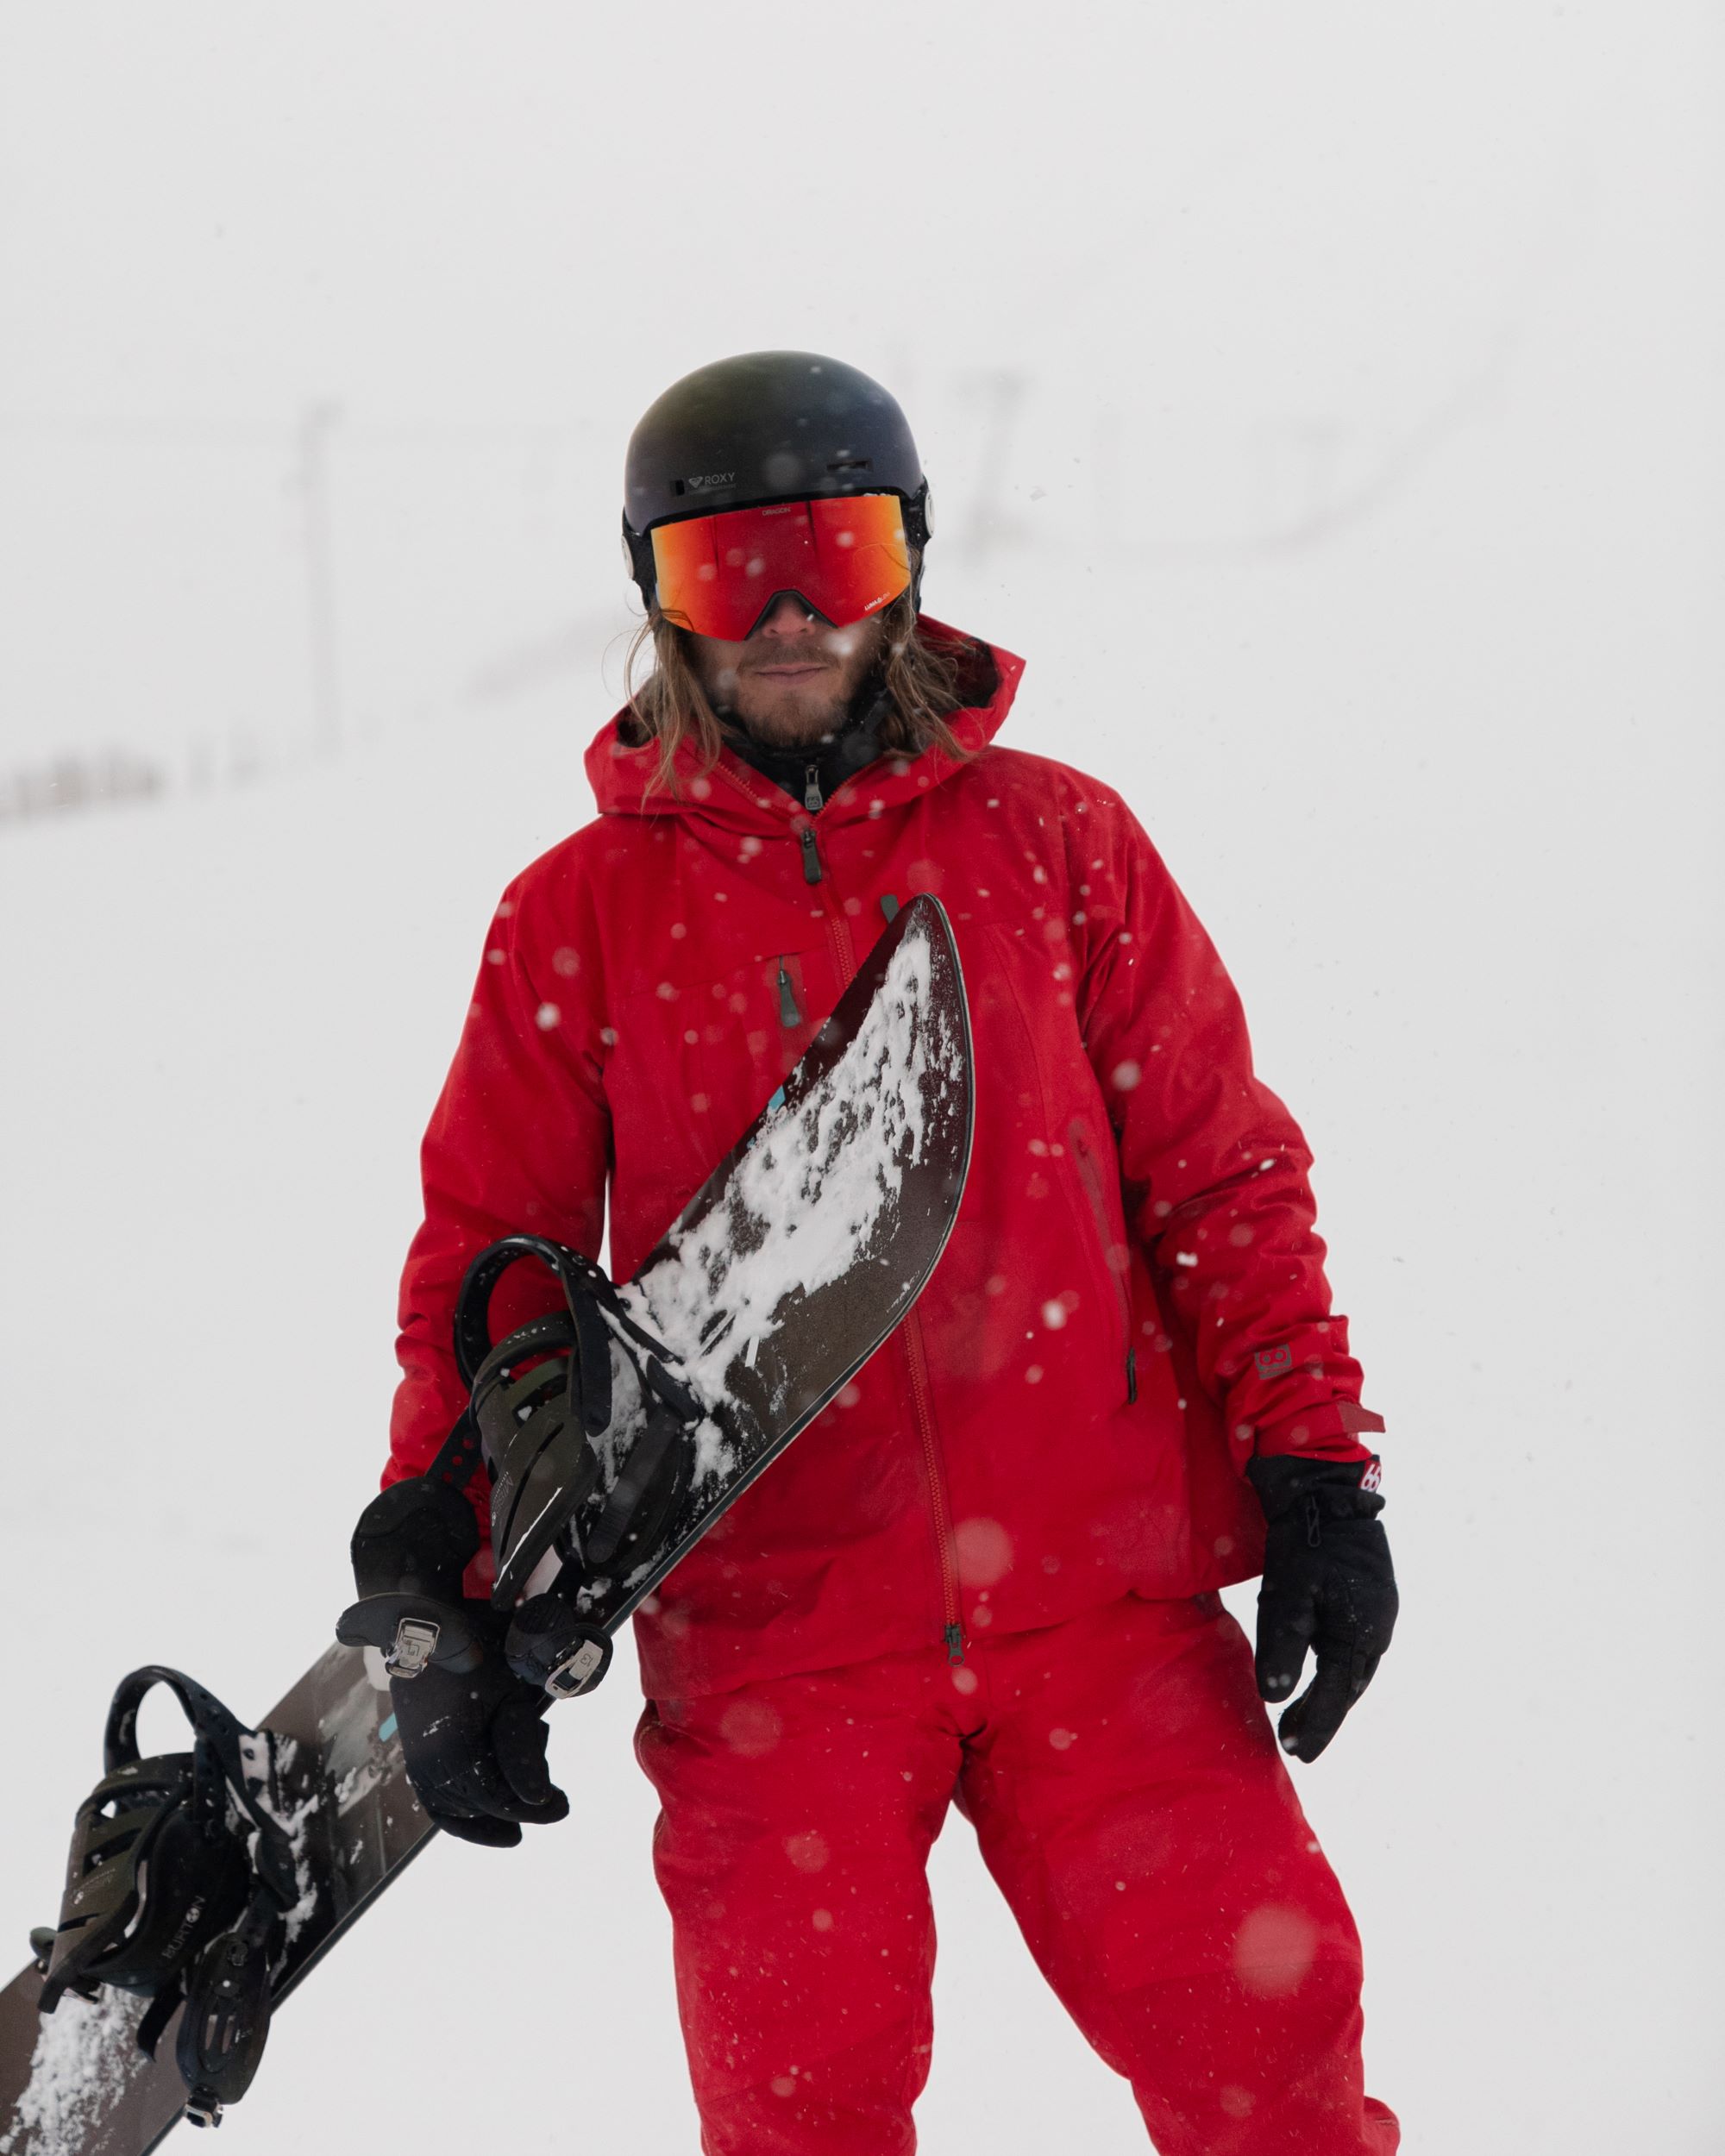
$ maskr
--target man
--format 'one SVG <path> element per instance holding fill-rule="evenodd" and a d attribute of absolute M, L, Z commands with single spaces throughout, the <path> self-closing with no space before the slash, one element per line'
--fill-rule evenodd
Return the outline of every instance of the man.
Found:
<path fill-rule="evenodd" d="M 904 415 L 878 384 L 834 360 L 769 352 L 703 367 L 659 398 L 629 446 L 624 533 L 656 667 L 588 752 L 599 817 L 525 870 L 499 905 L 460 1050 L 424 1143 L 425 1219 L 407 1263 L 390 1482 L 423 1471 L 465 1401 L 448 1344 L 463 1268 L 494 1237 L 531 1231 L 598 1255 L 609 1182 L 612 1267 L 626 1277 L 801 1054 L 898 901 L 932 891 L 953 918 L 972 1009 L 977 1093 L 973 1167 L 952 1239 L 917 1307 L 837 1401 L 687 1557 L 637 1622 L 647 1703 L 637 1751 L 662 1798 L 656 1865 L 674 1921 L 680 2007 L 709 2155 L 906 2151 L 929 2058 L 932 1936 L 925 1859 L 950 1802 L 964 1812 L 1042 1969 L 1097 2050 L 1128 2078 L 1162 2155 L 1387 2156 L 1396 2122 L 1360 2088 L 1358 1940 L 1257 1703 L 1290 1696 L 1310 1644 L 1317 1677 L 1279 1725 L 1286 1749 L 1314 1758 L 1370 1679 L 1396 1613 L 1358 1371 L 1328 1300 L 1299 1130 L 1253 1073 L 1239 1002 L 1210 945 L 1120 796 L 1064 765 L 997 747 L 1021 663 L 919 615 L 928 491 Z M 402 1719 L 410 1769 L 426 1806 L 456 1833 L 502 1842 L 568 1808 L 549 1781 L 530 1689 L 492 1651 L 470 1688 Z M 1215 1590 L 1264 1568 L 1257 1664 Z"/>

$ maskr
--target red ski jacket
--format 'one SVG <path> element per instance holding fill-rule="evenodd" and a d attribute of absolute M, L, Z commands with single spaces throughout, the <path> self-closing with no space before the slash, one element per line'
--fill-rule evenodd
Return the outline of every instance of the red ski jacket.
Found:
<path fill-rule="evenodd" d="M 586 759 L 600 815 L 524 871 L 499 903 L 462 1037 L 422 1150 L 426 1210 L 402 1282 L 399 1386 L 386 1482 L 423 1470 L 465 1402 L 450 1350 L 453 1300 L 469 1258 L 500 1234 L 533 1230 L 598 1256 L 609 1190 L 612 1270 L 627 1278 L 799 1057 L 884 924 L 883 901 L 932 891 L 953 919 L 972 1016 L 977 1095 L 972 1169 L 951 1240 L 915 1309 L 844 1392 L 710 1532 L 637 1620 L 646 1690 L 668 1699 L 945 1640 L 955 1658 L 977 1633 L 1041 1627 L 1124 1594 L 1176 1598 L 1251 1576 L 1261 1561 L 1263 1518 L 1241 1469 L 1255 1449 L 1365 1458 L 1357 1433 L 1383 1426 L 1362 1407 L 1344 1319 L 1331 1313 L 1302 1133 L 1254 1074 L 1239 1001 L 1209 941 L 1119 794 L 1057 761 L 993 746 L 1023 667 L 1011 654 L 975 646 L 975 701 L 952 721 L 971 758 L 887 756 L 853 776 L 815 815 L 729 752 L 706 774 L 687 750 L 676 794 L 650 786 L 658 750 L 630 746 L 619 713 Z M 496 1298 L 499 1326 L 549 1307 L 518 1267 Z"/>

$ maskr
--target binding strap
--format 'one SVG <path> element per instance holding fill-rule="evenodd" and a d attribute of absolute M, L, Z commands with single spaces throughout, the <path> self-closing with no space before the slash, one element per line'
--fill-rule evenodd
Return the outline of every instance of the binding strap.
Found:
<path fill-rule="evenodd" d="M 67 1989 L 88 1996 L 103 1983 L 154 1996 L 157 2002 L 140 2034 L 152 2041 L 178 2002 L 180 1976 L 195 1954 L 241 1914 L 250 1893 L 265 1898 L 273 1913 L 293 1907 L 298 1891 L 287 1833 L 259 1802 L 257 1780 L 248 1773 L 242 1740 L 251 1735 L 213 1695 L 177 1670 L 148 1664 L 121 1680 L 104 1732 L 104 1777 L 78 1811 L 59 1926 L 54 1934 L 41 1998 L 41 2011 L 52 2012 Z M 135 1737 L 142 1699 L 159 1683 L 173 1691 L 195 1733 L 192 1752 L 141 1758 Z M 229 1793 L 258 1833 L 251 1852 L 229 1827 Z"/>
<path fill-rule="evenodd" d="M 493 1607 L 511 1609 L 539 1564 L 568 1530 L 594 1564 L 607 1564 L 651 1543 L 680 1500 L 688 1476 L 687 1433 L 703 1413 L 692 1391 L 668 1371 L 669 1351 L 631 1316 L 612 1282 L 592 1260 L 548 1238 L 524 1234 L 504 1238 L 479 1254 L 467 1269 L 457 1300 L 454 1343 L 458 1366 L 472 1393 L 469 1407 L 428 1473 L 446 1482 L 462 1474 L 476 1432 L 491 1475 L 492 1543 L 496 1562 Z M 564 1309 L 532 1320 L 496 1344 L 492 1341 L 488 1304 L 508 1268 L 530 1256 L 550 1269 L 563 1292 Z M 613 1343 L 638 1382 L 643 1424 L 624 1460 L 611 1458 L 608 1488 L 597 1442 L 611 1432 L 614 1415 Z"/>
<path fill-rule="evenodd" d="M 616 1288 L 602 1269 L 580 1253 L 545 1238 L 520 1233 L 505 1238 L 487 1247 L 470 1263 L 458 1294 L 455 1323 L 455 1353 L 462 1380 L 472 1389 L 493 1347 L 488 1320 L 489 1299 L 504 1273 L 522 1258 L 536 1256 L 553 1272 L 562 1288 L 580 1363 L 584 1426 L 589 1437 L 601 1434 L 611 1420 L 610 1371 L 607 1327 L 634 1348 L 643 1377 L 669 1407 L 693 1421 L 702 1413 L 689 1388 L 671 1377 L 663 1365 L 673 1359 L 664 1344 L 631 1317 Z M 539 1323 L 555 1326 L 555 1319 L 535 1321 L 508 1337 L 518 1361 L 536 1351 L 524 1344 Z"/>

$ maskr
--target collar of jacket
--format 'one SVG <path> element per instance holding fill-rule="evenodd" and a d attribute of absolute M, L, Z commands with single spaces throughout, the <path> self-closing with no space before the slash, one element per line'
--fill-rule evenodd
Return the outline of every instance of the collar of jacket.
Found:
<path fill-rule="evenodd" d="M 823 800 L 833 797 L 846 781 L 881 756 L 880 731 L 891 706 L 884 690 L 876 686 L 850 715 L 837 732 L 819 743 L 793 749 L 777 748 L 754 740 L 733 724 L 721 721 L 726 744 L 743 761 L 796 799 L 803 799 L 809 768 L 816 771 Z"/>
<path fill-rule="evenodd" d="M 810 820 L 805 807 L 726 748 L 709 771 L 701 772 L 695 752 L 686 743 L 674 761 L 678 792 L 652 784 L 659 761 L 656 745 L 631 746 L 624 736 L 621 711 L 602 728 L 586 754 L 585 768 L 600 812 L 629 815 L 686 815 L 748 830 L 800 828 Z M 915 799 L 963 768 L 936 748 L 911 759 L 888 755 L 871 763 L 840 787 L 820 813 L 827 823 L 846 822 L 879 812 L 874 804 L 889 806 Z M 986 702 L 953 712 L 949 723 L 960 743 L 973 752 L 987 745 L 1006 721 L 1025 662 L 1001 647 L 982 646 L 994 667 L 994 686 Z M 921 627 L 937 640 L 974 647 L 976 642 L 925 615 Z"/>

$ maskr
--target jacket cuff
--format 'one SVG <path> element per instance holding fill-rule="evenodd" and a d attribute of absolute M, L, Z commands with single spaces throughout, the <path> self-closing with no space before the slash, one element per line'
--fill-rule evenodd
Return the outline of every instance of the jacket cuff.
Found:
<path fill-rule="evenodd" d="M 1364 1462 L 1375 1457 L 1371 1447 L 1359 1441 L 1362 1434 L 1384 1432 L 1383 1419 L 1352 1401 L 1339 1399 L 1254 1428 L 1252 1449 L 1256 1457 L 1297 1457 L 1346 1462 Z"/>

